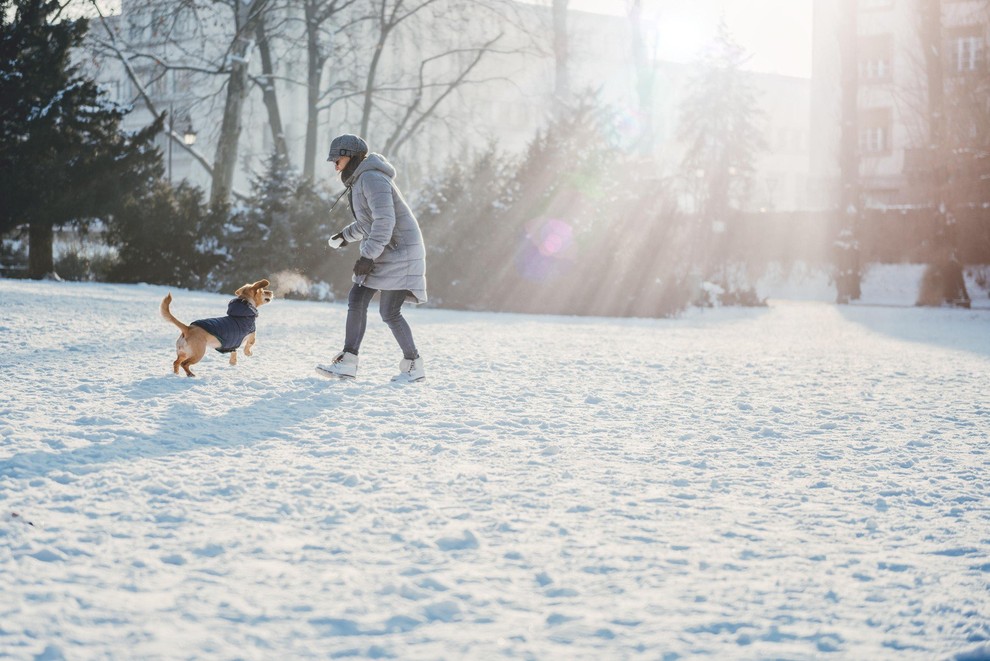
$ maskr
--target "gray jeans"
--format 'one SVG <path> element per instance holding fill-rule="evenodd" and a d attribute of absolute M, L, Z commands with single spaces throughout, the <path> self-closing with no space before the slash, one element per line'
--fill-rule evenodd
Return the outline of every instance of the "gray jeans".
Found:
<path fill-rule="evenodd" d="M 419 357 L 409 325 L 401 314 L 401 307 L 408 292 L 404 290 L 382 290 L 380 298 L 380 313 L 383 320 L 389 327 L 403 352 L 404 358 L 412 360 Z M 344 351 L 357 355 L 366 329 L 368 308 L 371 300 L 378 290 L 355 283 L 349 293 L 345 335 Z"/>

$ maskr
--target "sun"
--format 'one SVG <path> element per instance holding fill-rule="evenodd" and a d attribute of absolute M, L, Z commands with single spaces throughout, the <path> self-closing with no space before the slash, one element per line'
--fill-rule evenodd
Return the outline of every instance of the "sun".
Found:
<path fill-rule="evenodd" d="M 657 21 L 658 57 L 662 60 L 684 62 L 695 60 L 705 45 L 711 41 L 714 33 L 713 26 L 707 24 L 696 16 L 682 15 L 675 15 Z"/>

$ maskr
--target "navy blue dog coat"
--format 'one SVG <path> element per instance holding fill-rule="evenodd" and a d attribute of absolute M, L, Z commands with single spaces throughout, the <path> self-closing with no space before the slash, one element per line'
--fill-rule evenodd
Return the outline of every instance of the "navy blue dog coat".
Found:
<path fill-rule="evenodd" d="M 258 315 L 258 309 L 250 302 L 240 298 L 234 298 L 228 304 L 227 316 L 193 321 L 190 325 L 202 328 L 220 341 L 221 346 L 216 350 L 221 353 L 231 353 L 240 347 L 245 337 L 256 331 L 256 324 L 255 320 Z"/>

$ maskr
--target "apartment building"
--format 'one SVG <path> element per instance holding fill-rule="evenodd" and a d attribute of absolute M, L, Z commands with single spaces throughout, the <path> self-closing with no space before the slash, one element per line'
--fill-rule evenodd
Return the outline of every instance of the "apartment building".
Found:
<path fill-rule="evenodd" d="M 926 187 L 919 184 L 930 168 L 931 155 L 927 73 L 921 33 L 922 19 L 921 0 L 859 0 L 857 9 L 858 111 L 858 148 L 862 191 L 867 207 L 909 206 L 928 203 Z M 990 78 L 986 53 L 990 29 L 990 4 L 985 0 L 941 0 L 941 58 L 945 97 L 947 150 L 956 154 L 972 149 L 974 160 L 989 146 L 987 121 L 990 116 Z M 812 204 L 829 209 L 838 203 L 838 169 L 840 81 L 839 75 L 840 3 L 835 0 L 815 0 L 814 23 L 811 122 L 813 136 L 811 146 Z M 960 181 L 972 173 L 958 172 L 952 174 Z"/>

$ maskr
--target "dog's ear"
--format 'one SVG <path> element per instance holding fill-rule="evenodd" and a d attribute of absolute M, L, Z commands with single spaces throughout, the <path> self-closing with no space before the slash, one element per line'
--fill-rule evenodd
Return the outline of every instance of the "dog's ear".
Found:
<path fill-rule="evenodd" d="M 263 279 L 254 283 L 252 286 L 253 289 L 262 289 L 269 286 L 270 284 L 269 280 Z"/>
<path fill-rule="evenodd" d="M 240 297 L 244 296 L 246 293 L 252 289 L 252 285 L 246 284 L 235 290 L 234 295 Z"/>

